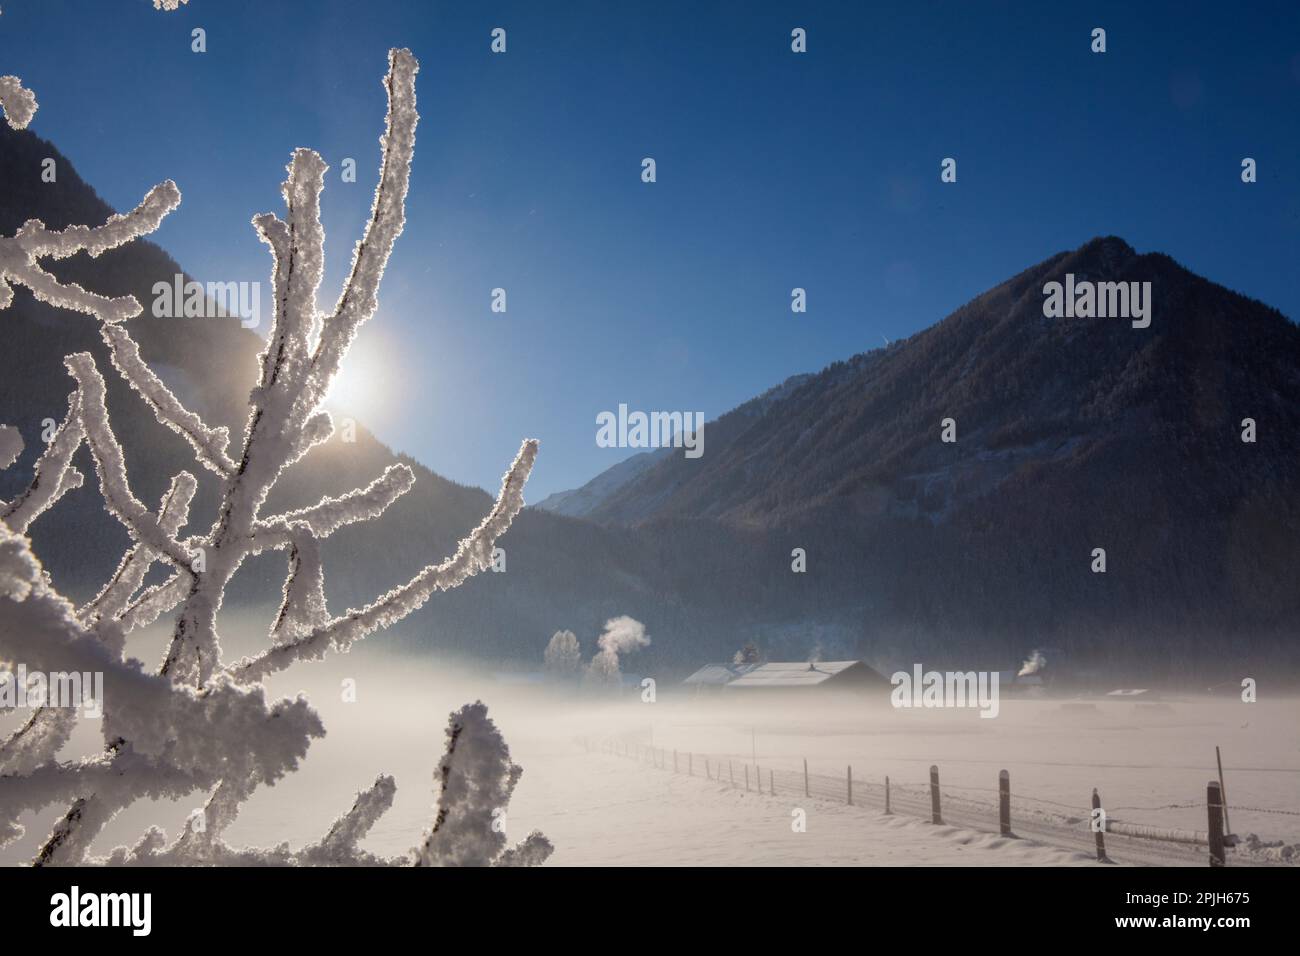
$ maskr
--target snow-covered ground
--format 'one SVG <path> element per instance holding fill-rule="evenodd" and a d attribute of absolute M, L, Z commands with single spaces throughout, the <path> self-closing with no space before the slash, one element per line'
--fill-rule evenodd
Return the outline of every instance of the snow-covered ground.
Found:
<path fill-rule="evenodd" d="M 394 855 L 414 845 L 432 817 L 432 770 L 442 751 L 447 712 L 470 699 L 486 700 L 524 773 L 509 810 L 508 831 L 513 840 L 538 827 L 557 845 L 550 865 L 828 865 L 1094 865 L 1084 818 L 1093 786 L 1113 818 L 1130 822 L 1205 830 L 1205 783 L 1216 775 L 1214 746 L 1222 747 L 1232 830 L 1292 845 L 1300 841 L 1300 700 L 1267 698 L 1256 704 L 1211 698 L 1169 701 L 1167 709 L 1138 709 L 1131 703 L 1099 704 L 1096 712 L 1065 711 L 1059 701 L 1004 701 L 997 719 L 980 719 L 975 712 L 907 711 L 860 707 L 701 706 L 663 691 L 652 705 L 632 696 L 607 704 L 578 702 L 483 674 L 452 673 L 432 662 L 397 662 L 359 652 L 278 676 L 271 685 L 275 695 L 307 691 L 326 724 L 327 736 L 313 744 L 301 769 L 277 785 L 257 792 L 226 835 L 232 843 L 301 845 L 317 838 L 378 774 L 393 773 L 399 785 L 395 803 L 364 843 L 371 850 Z M 173 833 L 202 797 L 172 803 L 136 805 L 111 824 L 96 850 L 134 841 L 155 822 Z M 1204 851 L 1140 845 L 1110 837 L 1107 847 L 1119 862 L 1204 862 Z M 775 797 L 703 777 L 706 753 L 714 776 L 721 758 L 738 778 L 748 764 L 779 772 Z M 0 850 L 0 863 L 28 859 L 59 811 L 52 807 L 33 819 L 21 843 Z M 1015 840 L 997 838 L 996 784 L 1003 767 L 1011 773 Z M 931 763 L 940 767 L 946 826 L 931 826 L 924 789 Z M 655 767 L 651 748 L 680 752 L 682 774 Z M 884 775 L 890 775 L 897 815 L 885 818 L 878 809 Z M 94 728 L 87 722 L 66 753 L 94 751 Z M 856 806 L 846 806 L 839 787 L 851 763 Z M 814 776 L 811 799 L 798 786 L 805 757 Z M 343 701 L 342 681 L 356 680 L 356 702 Z M 806 811 L 806 832 L 792 829 L 794 810 Z M 684 773 L 687 752 L 694 753 L 692 777 Z M 600 751 L 611 743 L 620 756 Z"/>
<path fill-rule="evenodd" d="M 913 817 L 893 816 L 824 799 L 751 793 L 709 780 L 639 767 L 615 756 L 576 754 L 561 756 L 545 765 L 557 771 L 519 794 L 512 818 L 542 828 L 558 846 L 550 865 L 890 865 L 905 866 L 948 865 L 1013 866 L 1036 865 L 1093 865 L 1089 855 L 951 826 L 935 827 Z M 806 829 L 797 833 L 792 825 L 796 809 L 805 811 Z"/>

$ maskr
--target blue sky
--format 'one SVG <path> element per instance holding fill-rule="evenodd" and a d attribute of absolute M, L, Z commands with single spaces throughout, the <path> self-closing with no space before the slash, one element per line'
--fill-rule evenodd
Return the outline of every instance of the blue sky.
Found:
<path fill-rule="evenodd" d="M 176 14 L 155 13 L 147 0 L 4 0 L 0 26 L 0 72 L 21 75 L 42 104 L 32 129 L 53 141 L 111 204 L 129 208 L 158 180 L 175 178 L 185 199 L 154 237 L 200 280 L 267 280 L 268 260 L 248 221 L 255 212 L 283 210 L 278 188 L 294 146 L 317 148 L 332 166 L 324 199 L 329 269 L 321 301 L 332 303 L 370 206 L 385 102 L 381 82 L 389 46 L 409 46 L 419 58 L 420 127 L 406 225 L 381 292 L 380 314 L 363 330 L 341 398 L 384 440 L 452 479 L 493 488 L 524 435 L 543 440 L 528 500 L 581 483 L 631 452 L 595 446 L 597 412 L 617 409 L 703 411 L 710 419 L 790 376 L 915 333 L 1019 270 L 1097 235 L 1119 234 L 1141 251 L 1163 251 L 1206 276 L 1300 317 L 1300 17 L 1296 4 L 834 3 L 397 2 L 195 0 Z M 790 313 L 790 288 L 808 289 L 808 314 Z M 1259 161 L 1259 182 L 1240 183 L 1241 157 Z M 940 159 L 958 159 L 958 183 L 940 183 Z M 507 29 L 508 53 L 491 54 L 489 31 Z M 791 53 L 790 30 L 807 29 L 809 53 Z M 489 311 L 491 288 L 507 289 L 508 313 Z M 1089 51 L 1094 26 L 1107 29 L 1108 53 Z M 357 159 L 358 182 L 339 181 L 342 158 Z M 641 159 L 655 157 L 659 181 L 641 183 Z M 190 52 L 190 30 L 206 29 L 207 53 Z"/>

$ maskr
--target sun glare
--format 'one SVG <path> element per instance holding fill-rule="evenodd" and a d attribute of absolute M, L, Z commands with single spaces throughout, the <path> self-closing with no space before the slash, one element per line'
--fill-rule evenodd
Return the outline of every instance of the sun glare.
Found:
<path fill-rule="evenodd" d="M 324 398 L 323 407 L 336 414 L 351 417 L 373 429 L 378 426 L 388 406 L 389 388 L 394 372 L 394 363 L 390 353 L 386 354 L 384 343 L 371 336 L 361 336 L 354 342 Z"/>

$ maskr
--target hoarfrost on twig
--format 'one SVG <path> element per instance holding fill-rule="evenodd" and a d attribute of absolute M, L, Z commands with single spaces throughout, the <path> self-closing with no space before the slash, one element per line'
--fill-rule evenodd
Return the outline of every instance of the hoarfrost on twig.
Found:
<path fill-rule="evenodd" d="M 24 129 L 35 115 L 38 105 L 34 93 L 23 86 L 19 77 L 10 75 L 0 76 L 0 112 L 4 113 L 8 125 L 14 129 Z"/>
<path fill-rule="evenodd" d="M 287 220 L 265 213 L 252 221 L 272 253 L 273 317 L 238 454 L 230 455 L 228 429 L 209 426 L 181 403 L 144 361 L 123 322 L 141 311 L 134 297 L 108 298 L 56 279 L 40 266 L 40 259 L 99 253 L 153 231 L 181 199 L 171 180 L 153 188 L 137 208 L 98 227 L 74 226 L 56 232 L 31 219 L 13 237 L 0 237 L 0 310 L 12 303 L 14 284 L 26 286 L 40 301 L 97 317 L 114 366 L 163 424 L 188 442 L 197 460 L 223 482 L 217 516 L 208 533 L 180 539 L 198 484 L 189 472 L 175 474 L 155 513 L 134 496 L 105 402 L 105 383 L 90 353 L 69 354 L 64 362 L 76 382 L 65 420 L 39 459 L 28 491 L 0 507 L 0 659 L 25 661 L 33 669 L 104 674 L 103 752 L 74 762 L 55 759 L 71 733 L 70 711 L 44 706 L 0 745 L 0 846 L 19 836 L 18 815 L 58 803 L 67 807 L 33 861 L 39 865 L 85 863 L 103 826 L 131 802 L 206 792 L 206 802 L 172 843 L 154 826 L 132 848 L 120 847 L 100 862 L 125 865 L 190 864 L 333 865 L 393 863 L 535 865 L 549 857 L 552 844 L 537 832 L 510 849 L 497 822 L 521 773 L 481 701 L 452 714 L 435 825 L 412 857 L 387 861 L 357 845 L 392 802 L 395 783 L 382 775 L 318 842 L 295 852 L 286 847 L 232 848 L 221 837 L 251 793 L 293 771 L 323 727 L 304 698 L 267 701 L 262 680 L 296 661 L 323 657 L 405 617 L 428 599 L 490 566 L 493 547 L 523 506 L 523 489 L 537 455 L 537 441 L 525 440 L 489 513 L 452 555 L 364 607 L 331 620 L 326 605 L 319 542 L 346 524 L 376 518 L 413 486 L 414 472 L 404 464 L 390 466 L 368 486 L 266 519 L 259 510 L 285 469 L 334 432 L 330 417 L 319 408 L 357 331 L 377 311 L 379 283 L 403 223 L 417 120 L 414 83 L 419 64 L 408 50 L 392 50 L 385 80 L 389 104 L 372 212 L 336 306 L 327 316 L 317 310 L 325 237 L 319 214 L 326 163 L 311 149 L 294 150 L 283 189 Z M 83 479 L 70 460 L 83 443 L 89 448 L 106 509 L 126 527 L 134 542 L 97 596 L 76 610 L 52 586 L 23 535 L 32 521 Z M 228 583 L 247 557 L 267 549 L 287 550 L 289 570 L 266 652 L 224 667 L 216 621 Z M 179 607 L 169 649 L 157 673 L 123 656 L 126 635 Z M 29 121 L 36 100 L 14 77 L 0 78 L 0 99 L 11 124 Z M 0 426 L 0 468 L 18 459 L 23 443 L 15 428 Z M 144 588 L 147 572 L 159 559 L 174 568 L 167 581 Z M 155 0 L 155 7 L 174 9 L 184 0 Z"/>

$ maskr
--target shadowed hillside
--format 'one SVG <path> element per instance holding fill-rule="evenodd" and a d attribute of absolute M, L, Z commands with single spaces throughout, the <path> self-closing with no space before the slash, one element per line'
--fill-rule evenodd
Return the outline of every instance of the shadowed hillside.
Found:
<path fill-rule="evenodd" d="M 808 588 L 836 607 L 859 606 L 861 636 L 888 651 L 918 646 L 936 654 L 967 644 L 1068 643 L 1099 657 L 1102 647 L 1210 658 L 1257 648 L 1258 643 L 1292 645 L 1300 604 L 1300 330 L 1277 311 L 1192 274 L 1163 254 L 1140 255 L 1113 236 L 1055 256 L 981 295 L 937 325 L 906 340 L 831 366 L 757 409 L 745 406 L 706 426 L 708 454 L 697 460 L 667 454 L 585 510 L 590 518 L 650 531 L 705 518 L 763 530 L 809 550 Z M 1134 329 L 1126 319 L 1045 319 L 1042 285 L 1069 272 L 1081 280 L 1151 281 L 1155 312 L 1149 329 Z M 1097 546 L 1107 549 L 1107 574 L 1092 574 L 1089 555 Z M 940 441 L 941 421 L 955 419 L 957 442 Z M 790 593 L 788 566 L 765 583 Z M 1244 418 L 1257 422 L 1258 442 L 1241 441 Z"/>

